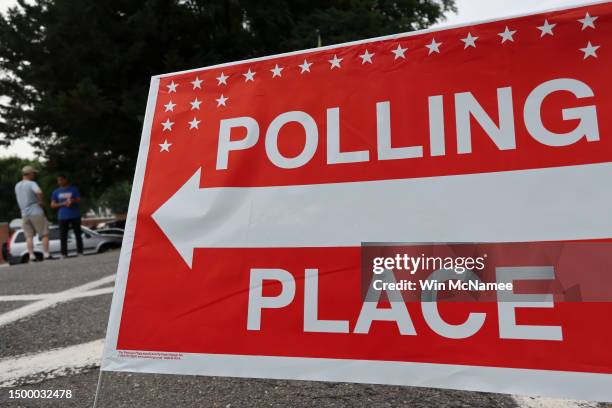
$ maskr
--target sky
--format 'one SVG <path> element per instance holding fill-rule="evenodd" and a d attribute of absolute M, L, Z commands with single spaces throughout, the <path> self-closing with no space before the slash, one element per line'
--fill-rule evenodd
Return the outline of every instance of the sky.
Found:
<path fill-rule="evenodd" d="M 447 14 L 447 20 L 436 25 L 436 27 L 473 22 L 477 22 L 483 20 L 530 13 L 575 5 L 581 5 L 595 2 L 592 0 L 540 0 L 536 1 L 532 0 L 456 0 L 456 4 L 459 12 Z"/>
<path fill-rule="evenodd" d="M 520 14 L 524 14 L 561 7 L 576 5 L 580 5 L 594 2 L 591 0 L 540 0 L 536 1 L 532 0 L 456 0 L 456 4 L 458 9 L 458 13 L 449 13 L 446 20 L 436 25 L 436 27 L 441 27 L 451 25 L 460 24 Z M 34 152 L 28 141 L 24 140 L 15 141 L 10 147 L 0 147 L 0 157 L 15 155 L 26 158 L 35 158 Z M 16 4 L 15 0 L 0 0 L 0 11 L 4 11 L 9 7 Z"/>

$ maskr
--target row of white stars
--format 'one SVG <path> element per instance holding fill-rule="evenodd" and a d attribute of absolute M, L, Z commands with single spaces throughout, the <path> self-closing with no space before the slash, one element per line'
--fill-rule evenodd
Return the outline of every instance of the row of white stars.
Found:
<path fill-rule="evenodd" d="M 584 18 L 576 20 L 582 24 L 582 30 L 589 28 L 595 29 L 595 22 L 599 16 L 590 16 L 588 11 Z M 554 29 L 556 25 L 550 23 L 545 18 L 543 25 L 536 27 L 541 32 L 540 37 L 548 35 L 554 36 Z M 502 44 L 508 41 L 514 42 L 514 36 L 519 30 L 511 30 L 507 25 L 504 31 L 498 34 L 501 38 Z M 583 58 L 593 57 L 597 57 L 596 51 L 600 46 L 594 46 L 589 42 L 586 47 L 579 50 L 585 54 Z M 476 41 L 480 38 L 468 33 L 467 37 L 460 39 L 464 44 L 464 49 L 471 47 L 476 48 Z M 440 53 L 440 46 L 444 43 L 436 41 L 434 37 L 431 43 L 424 46 L 429 50 L 428 55 L 435 53 Z M 399 43 L 396 49 L 392 50 L 395 61 L 399 58 L 406 59 L 405 54 L 408 48 L 403 48 Z M 364 53 L 360 55 L 362 65 L 367 63 L 372 64 L 374 55 L 366 49 Z M 338 58 L 335 53 L 333 59 L 327 60 L 330 64 L 330 69 L 341 68 L 341 63 L 344 58 Z M 269 71 L 273 73 L 271 78 L 282 77 L 282 71 L 286 68 L 277 64 Z M 309 72 L 313 63 L 305 59 L 303 63 L 299 65 L 301 74 Z M 256 73 L 249 68 L 248 71 L 242 74 L 245 78 L 245 82 L 254 82 Z M 218 82 L 218 86 L 223 85 L 227 85 L 227 79 L 230 77 L 221 72 L 220 76 L 216 78 Z M 201 89 L 203 81 L 197 77 L 191 83 L 194 89 Z M 173 81 L 170 84 L 166 85 L 169 93 L 177 92 L 178 84 Z"/>
<path fill-rule="evenodd" d="M 170 119 L 165 119 L 167 120 L 161 123 L 163 127 L 163 131 L 172 131 L 172 127 L 175 123 L 170 121 Z M 199 123 L 202 122 L 195 117 L 190 121 L 186 123 L 190 124 L 189 125 L 189 130 L 196 129 L 198 129 Z"/>
<path fill-rule="evenodd" d="M 585 47 L 578 49 L 584 53 L 584 59 L 591 57 L 597 58 L 597 50 L 601 47 L 598 45 L 594 45 L 589 41 Z M 478 38 L 472 36 L 468 32 L 468 36 L 461 40 L 465 42 L 465 48 L 470 47 L 476 47 L 475 42 Z M 373 63 L 372 58 L 375 54 L 370 52 L 366 49 L 364 53 L 359 56 L 363 59 L 362 64 L 369 63 Z M 439 47 L 442 43 L 437 43 L 434 38 L 431 43 L 425 46 L 430 49 L 430 54 L 435 52 L 440 53 Z M 341 68 L 341 62 L 343 59 L 334 55 L 333 59 L 329 60 L 332 69 L 337 68 Z M 405 58 L 404 53 L 407 49 L 398 45 L 397 49 L 392 51 L 396 56 L 396 58 Z M 229 98 L 221 94 L 219 98 L 215 99 L 217 103 L 217 107 L 225 106 Z M 202 103 L 196 96 L 193 101 L 189 102 L 191 105 L 191 110 L 199 110 Z M 165 112 L 173 112 L 176 104 L 170 100 L 167 104 L 163 105 L 165 108 Z M 309 71 L 309 67 L 313 64 L 306 61 L 300 66 L 304 69 L 302 72 Z M 276 65 L 273 71 L 279 72 L 274 76 L 281 76 L 280 72 L 285 68 Z M 510 40 L 513 41 L 511 37 L 515 31 L 509 31 Z M 256 74 L 248 69 L 252 76 Z M 176 86 L 173 81 L 169 86 L 173 84 Z"/>
<path fill-rule="evenodd" d="M 601 47 L 598 45 L 592 45 L 590 40 L 585 48 L 578 49 L 584 53 L 584 59 L 591 57 L 597 57 L 597 50 Z M 469 33 L 465 39 L 461 40 L 465 42 L 465 48 L 472 47 L 476 47 L 475 42 L 478 38 L 473 36 Z M 375 54 L 370 52 L 366 49 L 364 53 L 359 56 L 362 58 L 362 64 L 369 63 L 373 63 L 372 58 Z M 430 49 L 430 54 L 435 52 L 440 53 L 439 47 L 442 43 L 437 43 L 434 38 L 431 43 L 425 46 Z M 343 59 L 334 55 L 333 59 L 329 60 L 332 69 L 337 68 L 341 68 L 341 62 Z M 397 49 L 391 51 L 396 55 L 395 59 L 400 58 L 405 58 L 404 54 L 407 49 L 398 45 Z M 189 102 L 191 105 L 191 110 L 199 110 L 202 102 L 196 96 L 193 101 Z M 215 99 L 217 103 L 217 107 L 225 106 L 229 98 L 221 94 L 219 98 Z M 165 112 L 173 112 L 176 105 L 170 100 L 165 106 Z M 285 68 L 277 66 L 271 71 L 276 72 L 272 77 L 281 76 L 280 72 Z M 302 72 L 309 71 L 309 67 L 313 64 L 306 61 L 301 66 Z M 510 41 L 513 41 L 512 36 L 516 31 L 509 31 L 506 26 L 506 32 L 500 34 L 509 36 Z M 173 82 L 167 86 L 175 89 L 177 85 Z M 256 74 L 249 69 L 248 73 L 251 78 Z"/>
<path fill-rule="evenodd" d="M 196 96 L 193 101 L 189 102 L 191 105 L 191 110 L 200 110 L 200 105 L 203 103 Z M 217 103 L 217 107 L 222 106 L 226 106 L 226 103 L 229 99 L 229 97 L 225 97 L 222 93 L 219 98 L 216 99 Z M 167 104 L 163 105 L 165 109 L 164 112 L 174 112 L 174 108 L 178 105 L 170 100 Z"/>

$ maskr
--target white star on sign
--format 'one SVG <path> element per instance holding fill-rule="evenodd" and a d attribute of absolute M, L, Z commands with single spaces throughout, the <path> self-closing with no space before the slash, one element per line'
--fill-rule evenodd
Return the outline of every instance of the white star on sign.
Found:
<path fill-rule="evenodd" d="M 200 109 L 200 105 L 202 102 L 203 101 L 199 101 L 197 97 L 193 100 L 195 101 L 190 102 L 191 106 L 191 110 L 197 109 L 198 110 Z"/>
<path fill-rule="evenodd" d="M 553 29 L 556 25 L 557 24 L 549 24 L 547 20 L 545 20 L 544 25 L 537 27 L 541 32 L 541 37 L 543 37 L 548 34 L 552 36 L 553 34 L 554 36 Z"/>
<path fill-rule="evenodd" d="M 218 81 L 218 86 L 220 86 L 222 84 L 227 85 L 227 84 L 226 80 L 230 77 L 225 75 L 224 74 L 222 71 L 220 76 L 216 78 Z"/>
<path fill-rule="evenodd" d="M 169 93 L 176 92 L 176 87 L 177 89 L 178 84 L 176 84 L 173 80 L 171 83 L 167 85 L 168 91 Z"/>
<path fill-rule="evenodd" d="M 401 58 L 405 59 L 405 55 L 404 55 L 407 49 L 408 48 L 402 48 L 400 44 L 398 44 L 397 48 L 394 50 L 392 50 L 392 53 L 395 55 L 394 60 Z"/>
<path fill-rule="evenodd" d="M 299 73 L 303 74 L 305 72 L 310 72 L 310 67 L 312 64 L 313 63 L 309 63 L 305 58 L 304 63 L 298 66 L 301 68 L 301 72 Z"/>
<path fill-rule="evenodd" d="M 330 63 L 331 64 L 330 69 L 339 68 L 341 68 L 341 62 L 343 58 L 338 58 L 336 54 L 334 54 L 334 58 L 330 60 L 328 60 Z"/>
<path fill-rule="evenodd" d="M 476 40 L 480 37 L 474 37 L 470 34 L 472 33 L 468 33 L 467 37 L 460 40 L 463 41 L 465 44 L 464 49 L 467 49 L 468 47 L 472 47 L 476 48 L 476 43 L 475 45 Z"/>
<path fill-rule="evenodd" d="M 285 68 L 283 67 L 279 67 L 277 63 L 274 68 L 270 70 L 273 74 L 272 78 L 279 76 L 277 77 L 281 77 L 282 76 L 281 71 Z"/>
<path fill-rule="evenodd" d="M 201 121 L 202 120 L 198 120 L 194 117 L 192 121 L 188 122 L 190 126 L 189 127 L 190 131 L 192 129 L 198 129 L 198 126 Z"/>
<path fill-rule="evenodd" d="M 596 52 L 599 47 L 600 49 L 600 46 L 596 46 L 592 45 L 590 41 L 589 41 L 586 47 L 580 49 L 584 54 L 584 58 L 582 59 L 588 59 L 586 58 L 593 56 L 591 57 L 597 58 L 597 56 Z"/>
<path fill-rule="evenodd" d="M 164 142 L 165 143 L 159 144 L 160 148 L 160 152 L 165 152 L 163 151 L 169 152 L 169 149 L 172 144 L 173 143 L 168 143 L 167 139 L 165 139 Z"/>
<path fill-rule="evenodd" d="M 506 41 L 510 41 L 514 42 L 514 40 L 513 35 L 518 31 L 516 30 L 509 30 L 508 26 L 506 26 L 505 29 L 505 31 L 501 33 L 498 33 L 498 35 L 502 37 L 502 44 L 506 42 Z"/>
<path fill-rule="evenodd" d="M 584 18 L 582 19 L 578 19 L 577 21 L 581 23 L 582 23 L 582 30 L 584 30 L 589 27 L 595 29 L 595 25 L 594 23 L 596 19 L 597 21 L 598 16 L 595 16 L 591 17 L 588 12 L 587 12 Z"/>
<path fill-rule="evenodd" d="M 254 81 L 254 76 L 256 73 L 257 72 L 252 72 L 249 67 L 247 72 L 242 74 L 244 77 L 245 75 L 245 82 L 252 81 Z"/>
<path fill-rule="evenodd" d="M 193 86 L 194 91 L 196 88 L 201 89 L 201 85 L 203 81 L 204 80 L 200 80 L 197 76 L 194 81 L 190 82 L 194 85 Z"/>
<path fill-rule="evenodd" d="M 434 52 L 440 53 L 439 47 L 442 45 L 442 42 L 438 43 L 434 40 L 436 39 L 432 39 L 432 42 L 429 44 L 425 45 L 429 50 L 428 56 L 429 55 L 430 55 Z"/>
<path fill-rule="evenodd" d="M 372 64 L 372 58 L 375 54 L 374 53 L 370 54 L 368 50 L 366 49 L 364 53 L 358 56 L 362 59 L 362 65 L 366 63 L 366 62 Z"/>
<path fill-rule="evenodd" d="M 226 106 L 226 101 L 230 98 L 224 96 L 222 93 L 221 96 L 217 99 L 216 100 L 218 104 L 217 107 L 222 106 L 220 105 Z"/>
<path fill-rule="evenodd" d="M 174 122 L 170 122 L 169 118 L 168 120 L 167 118 L 165 122 L 162 122 L 163 127 L 163 131 L 167 131 L 165 130 L 171 131 L 173 126 Z"/>
<path fill-rule="evenodd" d="M 172 101 L 169 101 L 168 103 L 164 105 L 165 109 L 165 112 L 172 111 L 176 105 L 177 104 L 172 103 Z"/>

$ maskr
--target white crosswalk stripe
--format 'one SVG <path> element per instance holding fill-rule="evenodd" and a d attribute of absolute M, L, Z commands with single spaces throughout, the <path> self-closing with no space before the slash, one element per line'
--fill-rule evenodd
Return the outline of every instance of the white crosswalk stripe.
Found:
<path fill-rule="evenodd" d="M 0 387 L 10 387 L 22 383 L 23 379 L 30 378 L 30 383 L 37 382 L 73 373 L 81 368 L 96 366 L 100 364 L 104 341 L 103 338 L 90 342 L 57 349 L 53 349 L 45 352 L 28 354 L 7 358 L 0 360 Z"/>
<path fill-rule="evenodd" d="M 0 327 L 24 318 L 56 305 L 60 303 L 68 301 L 78 296 L 76 295 L 84 294 L 90 290 L 115 281 L 115 274 L 97 280 L 75 287 L 66 290 L 16 309 L 10 311 L 0 315 Z"/>

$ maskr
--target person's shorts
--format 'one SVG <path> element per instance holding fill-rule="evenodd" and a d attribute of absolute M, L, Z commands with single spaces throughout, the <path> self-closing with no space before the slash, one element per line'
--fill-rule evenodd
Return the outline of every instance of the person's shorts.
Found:
<path fill-rule="evenodd" d="M 35 215 L 31 216 L 27 216 L 22 218 L 22 227 L 27 238 L 31 238 L 35 233 L 42 237 L 48 236 L 48 221 L 44 215 Z"/>

